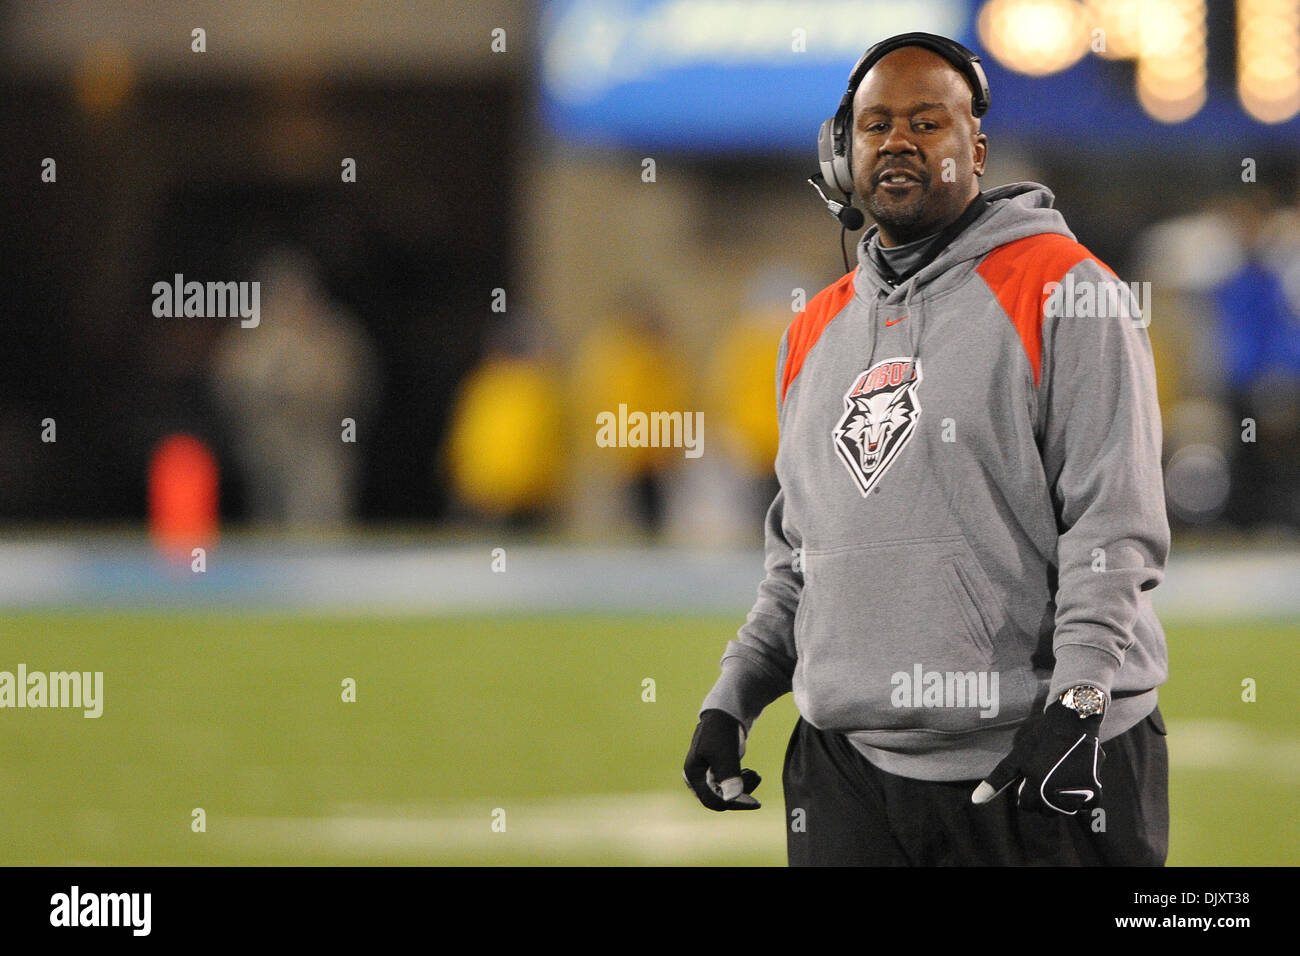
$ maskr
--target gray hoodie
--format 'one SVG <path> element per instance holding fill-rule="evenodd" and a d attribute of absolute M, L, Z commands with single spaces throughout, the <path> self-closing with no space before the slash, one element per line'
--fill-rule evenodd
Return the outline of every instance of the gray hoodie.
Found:
<path fill-rule="evenodd" d="M 782 336 L 777 364 L 779 490 L 767 514 L 765 575 L 752 610 L 723 655 L 721 675 L 700 709 L 721 708 L 749 727 L 767 704 L 791 689 L 801 716 L 819 729 L 845 733 L 865 757 L 887 772 L 927 780 L 980 780 L 1009 752 L 1016 729 L 1068 687 L 1085 682 L 1106 691 L 1110 703 L 1100 732 L 1103 742 L 1129 729 L 1156 707 L 1156 687 L 1167 679 L 1167 646 L 1148 594 L 1162 579 L 1169 543 L 1161 467 L 1161 429 L 1150 344 L 1136 299 L 1070 232 L 1045 186 L 1022 182 L 988 191 L 989 207 L 928 265 L 896 288 L 881 276 L 869 252 L 875 226 L 859 241 L 859 267 L 814 297 Z"/>

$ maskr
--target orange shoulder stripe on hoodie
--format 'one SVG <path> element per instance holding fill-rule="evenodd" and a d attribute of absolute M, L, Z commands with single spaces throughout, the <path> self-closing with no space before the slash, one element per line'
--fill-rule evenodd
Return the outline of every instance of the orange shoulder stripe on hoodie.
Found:
<path fill-rule="evenodd" d="M 798 375 L 807 356 L 818 340 L 823 331 L 854 295 L 853 272 L 849 272 L 835 283 L 819 292 L 796 318 L 789 328 L 787 338 L 787 353 L 782 382 L 781 397 L 783 403 L 790 384 Z"/>
<path fill-rule="evenodd" d="M 1086 259 L 1092 259 L 1108 272 L 1114 273 L 1085 247 L 1064 235 L 1047 233 L 1028 237 L 1005 244 L 987 255 L 976 270 L 991 289 L 1017 332 L 1032 368 L 1035 386 L 1039 384 L 1041 364 L 1043 307 L 1049 294 L 1044 290 L 1049 283 L 1060 282 L 1068 271 Z"/>

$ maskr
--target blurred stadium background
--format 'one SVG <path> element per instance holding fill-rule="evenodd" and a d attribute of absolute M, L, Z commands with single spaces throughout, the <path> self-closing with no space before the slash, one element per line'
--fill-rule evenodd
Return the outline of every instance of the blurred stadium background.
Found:
<path fill-rule="evenodd" d="M 760 518 L 773 490 L 772 361 L 796 304 L 842 274 L 838 229 L 803 180 L 815 170 L 815 130 L 839 99 L 849 67 L 871 42 L 913 28 L 951 35 L 982 53 L 992 88 L 990 185 L 1029 179 L 1048 184 L 1077 236 L 1128 281 L 1150 282 L 1174 554 L 1156 602 L 1168 630 L 1173 676 L 1161 695 L 1172 755 L 1173 865 L 1299 863 L 1300 732 L 1294 651 L 1300 630 L 1300 9 L 1295 0 L 765 0 L 172 2 L 0 1 L 4 352 L 0 388 L 0 669 L 104 671 L 104 713 L 0 710 L 0 863 L 783 863 L 780 766 L 795 711 L 786 698 L 758 723 L 747 762 L 766 776 L 760 814 L 708 814 L 679 782 L 696 708 L 762 574 Z M 189 281 L 261 281 L 261 325 L 245 329 L 237 318 L 157 318 L 152 285 L 180 273 Z M 704 412 L 704 450 L 599 448 L 595 415 L 627 408 Z"/>

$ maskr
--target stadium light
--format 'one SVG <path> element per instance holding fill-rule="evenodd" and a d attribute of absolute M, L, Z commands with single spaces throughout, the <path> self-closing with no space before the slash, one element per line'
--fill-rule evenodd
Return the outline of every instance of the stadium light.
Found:
<path fill-rule="evenodd" d="M 1240 0 L 1237 19 L 1237 60 L 1238 96 L 1245 111 L 1262 122 L 1273 124 L 1287 121 L 1300 113 L 1300 5 L 1293 0 Z"/>

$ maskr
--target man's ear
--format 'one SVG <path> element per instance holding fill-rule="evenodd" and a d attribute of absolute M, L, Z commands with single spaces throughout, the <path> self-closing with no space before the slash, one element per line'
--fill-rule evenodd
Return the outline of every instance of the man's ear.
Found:
<path fill-rule="evenodd" d="M 974 157 L 973 170 L 976 176 L 982 176 L 985 172 L 987 156 L 988 136 L 982 132 L 978 132 L 975 137 L 974 148 Z"/>

